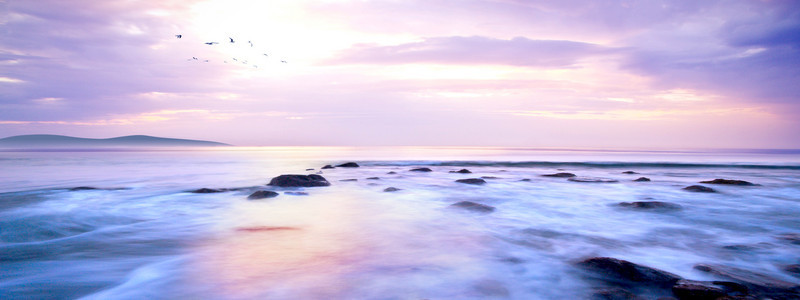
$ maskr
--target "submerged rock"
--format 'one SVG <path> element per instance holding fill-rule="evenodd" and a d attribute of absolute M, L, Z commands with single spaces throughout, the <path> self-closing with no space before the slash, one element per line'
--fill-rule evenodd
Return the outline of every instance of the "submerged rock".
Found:
<path fill-rule="evenodd" d="M 798 277 L 800 278 L 800 264 L 791 264 L 793 265 L 788 265 L 783 267 L 782 269 L 786 272 L 793 276 Z"/>
<path fill-rule="evenodd" d="M 322 169 L 334 169 L 335 167 L 331 165 L 326 165 L 321 168 Z"/>
<path fill-rule="evenodd" d="M 790 243 L 800 245 L 800 234 L 792 233 L 786 233 L 788 234 L 783 234 L 776 237 L 778 239 L 790 242 Z"/>
<path fill-rule="evenodd" d="M 70 188 L 69 191 L 75 191 L 92 190 L 99 190 L 99 188 L 87 186 L 80 186 L 78 187 Z"/>
<path fill-rule="evenodd" d="M 489 213 L 494 212 L 495 208 L 494 207 L 469 201 L 460 201 L 449 206 L 455 208 L 460 208 L 472 211 L 484 213 Z"/>
<path fill-rule="evenodd" d="M 714 184 L 732 185 L 747 186 L 753 186 L 757 185 L 750 182 L 741 180 L 718 179 L 713 179 L 715 180 L 706 181 L 702 181 L 699 183 Z"/>
<path fill-rule="evenodd" d="M 323 177 L 319 175 L 314 174 L 306 175 L 300 175 L 291 174 L 287 175 L 281 175 L 272 179 L 268 185 L 272 186 L 285 187 L 311 187 L 330 186 L 330 183 Z"/>
<path fill-rule="evenodd" d="M 581 177 L 571 177 L 573 178 L 568 178 L 569 181 L 577 182 L 592 183 L 616 183 L 619 181 L 614 179 L 601 178 Z"/>
<path fill-rule="evenodd" d="M 305 169 L 305 171 L 313 171 L 316 169 L 312 168 L 309 168 Z"/>
<path fill-rule="evenodd" d="M 338 181 L 342 182 L 355 182 L 359 180 L 357 179 L 343 179 Z"/>
<path fill-rule="evenodd" d="M 369 177 L 365 179 L 369 180 L 380 180 L 380 178 L 378 177 Z"/>
<path fill-rule="evenodd" d="M 248 198 L 249 200 L 253 200 L 278 197 L 276 196 L 280 195 L 278 193 L 273 191 L 259 190 L 249 195 Z"/>
<path fill-rule="evenodd" d="M 385 173 L 391 175 L 396 174 L 398 174 L 394 171 L 389 171 L 391 172 Z"/>
<path fill-rule="evenodd" d="M 622 172 L 622 174 L 639 174 L 638 172 L 632 171 L 626 171 Z"/>
<path fill-rule="evenodd" d="M 800 287 L 796 284 L 784 281 L 767 275 L 733 267 L 710 264 L 699 264 L 694 266 L 694 269 L 713 274 L 717 276 L 737 282 L 745 286 L 754 294 L 759 296 L 777 299 L 800 299 Z"/>
<path fill-rule="evenodd" d="M 384 188 L 383 192 L 393 192 L 400 191 L 401 189 L 393 187 L 389 187 L 385 189 Z"/>
<path fill-rule="evenodd" d="M 410 170 L 410 171 L 415 172 L 431 172 L 433 171 L 429 168 L 425 167 L 421 168 L 415 168 Z"/>
<path fill-rule="evenodd" d="M 739 296 L 743 296 L 747 294 L 747 288 L 739 284 L 733 282 L 717 281 L 701 281 L 687 280 L 683 279 L 678 281 L 672 288 L 673 294 L 679 299 L 716 299 L 728 296 L 734 297 Z"/>
<path fill-rule="evenodd" d="M 360 167 L 357 163 L 353 162 L 346 162 L 348 163 L 341 164 L 336 166 L 336 167 L 351 168 L 356 168 Z"/>
<path fill-rule="evenodd" d="M 663 210 L 678 210 L 682 208 L 680 205 L 672 203 L 657 201 L 636 201 L 634 202 L 623 202 L 619 203 L 619 206 L 632 208 L 637 209 L 642 209 Z"/>
<path fill-rule="evenodd" d="M 518 181 L 525 182 L 530 182 L 531 180 L 532 179 L 525 178 Z"/>
<path fill-rule="evenodd" d="M 632 181 L 637 182 L 647 182 L 652 181 L 649 178 L 645 177 L 640 177 Z"/>
<path fill-rule="evenodd" d="M 713 193 L 716 193 L 717 191 L 711 188 L 699 185 L 694 185 L 683 188 L 683 190 L 684 190 L 692 192 Z"/>
<path fill-rule="evenodd" d="M 224 192 L 224 190 L 220 189 L 201 188 L 199 189 L 190 191 L 190 193 L 217 193 Z"/>
<path fill-rule="evenodd" d="M 486 183 L 487 182 L 483 179 L 479 178 L 470 178 L 466 179 L 459 179 L 454 182 L 460 183 L 477 185 L 481 185 Z"/>
<path fill-rule="evenodd" d="M 608 283 L 619 284 L 624 286 L 631 285 L 635 286 L 640 285 L 657 287 L 662 288 L 671 288 L 678 280 L 682 279 L 680 276 L 664 271 L 640 265 L 623 260 L 607 257 L 593 257 L 577 263 L 578 266 L 601 276 L 600 279 Z"/>
<path fill-rule="evenodd" d="M 567 178 L 576 177 L 576 175 L 572 173 L 561 172 L 561 173 L 550 174 L 540 175 L 546 177 L 550 177 Z"/>
<path fill-rule="evenodd" d="M 457 173 L 466 174 L 473 173 L 467 169 L 460 169 L 462 170 L 454 171 L 449 171 L 449 173 Z"/>

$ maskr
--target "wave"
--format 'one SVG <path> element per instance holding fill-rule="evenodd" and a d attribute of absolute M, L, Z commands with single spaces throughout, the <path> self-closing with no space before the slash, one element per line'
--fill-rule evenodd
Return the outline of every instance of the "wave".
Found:
<path fill-rule="evenodd" d="M 687 163 L 665 162 L 563 162 L 541 161 L 375 161 L 371 162 L 364 162 L 363 165 L 368 166 L 439 166 L 462 167 L 517 167 L 524 168 L 549 167 L 553 168 L 568 167 L 593 168 L 723 168 L 756 169 L 793 170 L 800 170 L 800 165 L 782 164 L 748 164 L 726 163 Z"/>

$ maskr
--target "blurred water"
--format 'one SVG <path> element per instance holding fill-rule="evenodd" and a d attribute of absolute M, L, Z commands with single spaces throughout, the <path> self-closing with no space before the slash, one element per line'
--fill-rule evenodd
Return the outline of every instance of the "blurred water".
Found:
<path fill-rule="evenodd" d="M 593 289 L 572 263 L 588 256 L 610 256 L 669 271 L 691 279 L 709 279 L 691 268 L 696 263 L 718 263 L 758 271 L 793 283 L 798 280 L 780 271 L 783 265 L 800 263 L 800 246 L 779 239 L 779 234 L 800 233 L 800 168 L 797 154 L 682 152 L 606 152 L 470 148 L 233 148 L 203 151 L 0 152 L 0 299 L 173 299 L 178 298 L 231 299 L 572 299 L 589 297 Z M 361 168 L 324 170 L 331 187 L 279 189 L 262 186 L 276 175 L 316 173 L 321 165 L 357 161 Z M 762 185 L 753 187 L 707 185 L 721 191 L 715 194 L 689 193 L 680 188 L 715 178 L 742 179 Z M 680 204 L 682 211 L 643 211 L 617 206 L 619 202 L 641 201 L 646 199 Z M 538 175 L 568 171 L 581 176 L 614 179 L 619 183 L 582 183 Z M 447 207 L 453 203 L 467 200 L 497 207 L 494 213 L 482 214 Z M 282 195 L 265 200 L 246 200 L 247 195 L 257 189 L 276 190 Z M 204 187 L 245 189 L 213 194 L 193 194 L 186 191 Z M 481 186 L 459 184 L 456 179 L 494 176 Z M 434 170 L 428 174 L 407 171 L 423 165 Z M 93 186 L 102 190 L 69 191 L 77 186 Z M 466 166 L 473 174 L 447 173 Z M 392 193 L 381 192 L 390 186 L 402 189 Z M 305 191 L 308 195 L 282 194 L 288 191 Z M 641 175 L 653 182 L 632 182 Z M 629 169 L 641 174 L 621 174 Z"/>

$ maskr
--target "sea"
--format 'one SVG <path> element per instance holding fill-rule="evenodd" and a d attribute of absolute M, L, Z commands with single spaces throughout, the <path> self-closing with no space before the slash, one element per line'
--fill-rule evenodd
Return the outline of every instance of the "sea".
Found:
<path fill-rule="evenodd" d="M 800 234 L 800 151 L 758 150 L 628 151 L 622 150 L 438 147 L 227 147 L 206 149 L 134 149 L 0 150 L 0 299 L 591 299 L 598 288 L 575 263 L 590 257 L 613 257 L 696 280 L 715 280 L 714 275 L 693 269 L 696 264 L 716 264 L 743 269 L 793 283 L 800 281 L 786 266 L 800 264 L 800 244 L 785 237 Z M 320 174 L 331 186 L 283 188 L 265 185 L 281 174 Z M 657 201 L 675 204 L 668 209 L 650 209 L 620 204 L 639 201 Z M 722 185 L 698 183 L 719 178 L 749 181 L 755 186 Z M 278 192 L 278 197 L 250 200 L 247 196 L 260 189 Z M 715 189 L 715 193 L 692 192 L 683 189 L 696 184 Z M 484 205 L 495 210 L 453 206 L 462 200 Z M 581 181 L 540 175 L 573 172 Z M 320 167 L 355 161 L 360 167 L 324 169 Z M 456 183 L 456 179 L 481 178 L 487 183 L 479 185 Z M 201 188 L 222 190 L 217 193 L 192 193 Z M 430 168 L 431 172 L 409 171 L 416 168 Z M 451 173 L 465 168 L 472 173 Z M 388 186 L 400 190 L 385 193 Z M 642 176 L 651 181 L 633 181 Z"/>

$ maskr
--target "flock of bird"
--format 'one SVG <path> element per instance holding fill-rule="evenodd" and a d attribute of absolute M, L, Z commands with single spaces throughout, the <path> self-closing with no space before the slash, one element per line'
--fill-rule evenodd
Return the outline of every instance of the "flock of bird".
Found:
<path fill-rule="evenodd" d="M 249 65 L 255 68 L 258 68 L 258 65 L 249 63 L 248 60 L 238 59 L 232 56 L 232 61 L 246 65 Z M 210 61 L 206 59 L 200 59 L 194 56 L 186 60 L 191 61 L 200 61 L 208 63 Z M 212 41 L 210 42 L 204 42 L 204 44 L 211 46 L 215 45 L 220 44 L 220 42 Z M 237 42 L 232 37 L 228 37 L 229 41 L 229 44 L 234 44 Z M 183 38 L 183 34 L 177 34 L 174 36 L 178 39 Z M 252 42 L 253 41 L 247 41 L 251 49 L 255 46 Z M 269 53 L 260 53 L 265 57 L 269 57 Z M 288 63 L 285 59 L 281 59 L 280 62 L 285 64 Z M 223 63 L 229 63 L 226 59 Z"/>

